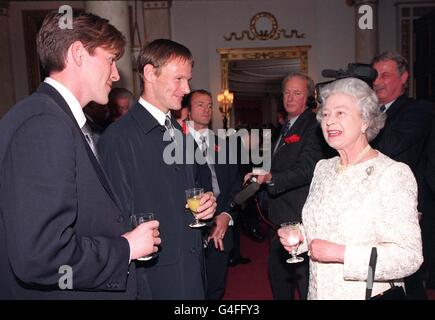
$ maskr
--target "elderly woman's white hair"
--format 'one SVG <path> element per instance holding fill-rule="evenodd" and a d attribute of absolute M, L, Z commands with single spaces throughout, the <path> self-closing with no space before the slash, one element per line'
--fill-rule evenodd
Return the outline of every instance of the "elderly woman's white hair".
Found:
<path fill-rule="evenodd" d="M 386 116 L 385 114 L 381 112 L 378 103 L 378 99 L 374 91 L 362 80 L 355 78 L 345 78 L 343 79 L 337 80 L 324 86 L 320 91 L 320 98 L 321 104 L 317 112 L 317 117 L 318 121 L 321 121 L 323 117 L 323 107 L 327 98 L 332 95 L 338 93 L 343 93 L 351 96 L 355 98 L 363 120 L 367 125 L 366 136 L 368 141 L 372 141 L 383 127 L 385 122 Z"/>

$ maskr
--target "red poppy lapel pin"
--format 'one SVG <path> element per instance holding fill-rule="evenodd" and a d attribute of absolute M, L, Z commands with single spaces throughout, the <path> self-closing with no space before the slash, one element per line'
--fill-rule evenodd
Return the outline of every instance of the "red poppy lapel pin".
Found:
<path fill-rule="evenodd" d="M 186 122 L 184 121 L 183 120 L 182 127 L 182 132 L 184 135 L 188 135 L 189 134 L 189 130 Z"/>
<path fill-rule="evenodd" d="M 284 140 L 285 144 L 290 144 L 294 143 L 299 142 L 301 138 L 300 136 L 296 134 L 294 134 L 284 137 Z"/>

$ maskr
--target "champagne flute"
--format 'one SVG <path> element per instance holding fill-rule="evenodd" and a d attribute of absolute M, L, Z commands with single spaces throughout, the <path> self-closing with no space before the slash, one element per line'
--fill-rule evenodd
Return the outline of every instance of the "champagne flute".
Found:
<path fill-rule="evenodd" d="M 196 217 L 197 213 L 197 210 L 200 205 L 200 200 L 204 193 L 204 192 L 203 188 L 190 188 L 186 190 L 185 189 L 186 198 L 188 206 L 195 219 L 191 224 L 190 222 L 189 227 L 193 228 L 197 228 L 202 227 L 206 225 L 204 222 L 198 221 L 200 220 Z"/>
<path fill-rule="evenodd" d="M 283 228 L 285 239 L 286 237 L 287 241 L 292 248 L 291 253 L 292 257 L 286 260 L 287 263 L 298 263 L 304 261 L 303 257 L 298 257 L 297 254 L 297 250 L 299 246 L 300 242 L 300 236 L 301 232 L 300 227 L 300 222 L 291 221 L 291 222 L 282 223 L 280 226 Z"/>
<path fill-rule="evenodd" d="M 135 214 L 130 215 L 130 222 L 133 229 L 137 227 L 139 224 L 147 222 L 155 219 L 153 213 L 139 213 Z M 157 255 L 156 253 L 152 253 L 148 255 L 143 257 L 137 258 L 137 260 L 142 261 L 147 261 L 156 257 Z"/>

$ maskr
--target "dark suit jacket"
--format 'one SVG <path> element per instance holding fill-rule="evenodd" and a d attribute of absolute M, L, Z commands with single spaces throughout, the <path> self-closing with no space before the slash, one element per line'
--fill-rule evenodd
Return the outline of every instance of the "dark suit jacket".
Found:
<path fill-rule="evenodd" d="M 435 240 L 434 230 L 433 227 L 435 227 L 435 110 L 433 110 L 432 118 L 431 131 L 426 144 L 421 167 L 422 181 L 422 191 L 421 196 L 419 195 L 421 200 L 420 209 L 423 214 L 423 221 L 431 220 L 429 231 L 431 235 Z M 435 241 L 431 242 L 435 244 Z"/>
<path fill-rule="evenodd" d="M 288 136 L 294 135 L 299 137 L 301 140 L 287 144 L 283 143 L 272 156 L 271 170 L 273 185 L 268 186 L 269 198 L 269 217 L 272 222 L 278 225 L 284 222 L 292 220 L 301 221 L 301 215 L 302 209 L 307 197 L 314 169 L 317 162 L 321 159 L 326 157 L 326 146 L 318 123 L 316 119 L 315 115 L 311 109 L 306 109 L 299 117 L 290 129 Z M 276 146 L 272 146 L 273 151 Z"/>
<path fill-rule="evenodd" d="M 129 266 L 129 246 L 127 240 L 120 236 L 128 230 L 125 218 L 117 207 L 113 194 L 100 166 L 97 162 L 67 104 L 60 94 L 50 85 L 43 83 L 36 92 L 13 107 L 0 121 L 0 256 L 0 299 L 117 299 L 136 298 L 136 282 L 134 265 Z M 61 275 L 58 268 L 66 264 L 72 268 L 73 290 L 60 290 L 58 285 Z"/>
<path fill-rule="evenodd" d="M 234 199 L 234 196 L 241 190 L 242 184 L 242 179 L 238 169 L 238 163 L 230 163 L 229 147 L 224 148 L 225 145 L 228 145 L 228 139 L 225 140 L 219 137 L 215 136 L 215 145 L 210 147 L 208 153 L 212 152 L 212 156 L 214 160 L 214 166 L 219 187 L 220 193 L 216 200 L 217 204 L 216 215 L 222 214 L 223 211 L 229 213 L 234 220 L 236 219 L 237 211 L 231 207 L 231 203 Z M 209 166 L 207 164 L 199 166 L 198 175 L 201 186 L 203 186 L 205 190 L 212 190 L 212 178 Z M 232 232 L 226 232 L 224 239 L 224 243 L 225 251 L 230 251 L 233 245 L 233 241 Z M 226 152 L 225 159 L 225 163 L 219 163 L 219 152 Z M 214 248 L 214 244 L 210 244 L 210 245 Z M 193 138 L 190 134 L 190 139 L 194 139 Z"/>
<path fill-rule="evenodd" d="M 380 131 L 378 135 L 371 143 L 372 146 L 391 158 L 397 161 L 406 163 L 412 170 L 417 180 L 419 191 L 419 204 L 422 200 L 422 184 L 425 156 L 425 150 L 431 129 L 433 113 L 433 106 L 429 103 L 412 99 L 402 95 L 387 109 L 387 117 L 384 128 Z"/>
<path fill-rule="evenodd" d="M 435 200 L 435 114 L 433 117 L 431 133 L 428 139 L 428 142 L 426 146 L 426 152 L 425 171 L 424 175 L 427 186 L 434 196 L 434 202 Z"/>
<path fill-rule="evenodd" d="M 160 234 L 162 241 L 159 252 L 158 257 L 147 263 L 141 263 L 138 271 L 140 298 L 165 299 L 200 299 L 204 298 L 203 262 L 203 251 L 200 230 L 190 228 L 188 225 L 194 217 L 185 209 L 185 189 L 196 186 L 195 181 L 195 174 L 192 165 L 178 164 L 165 164 L 163 157 L 165 148 L 169 145 L 169 141 L 162 141 L 165 129 L 142 105 L 136 103 L 126 115 L 109 126 L 101 137 L 98 146 L 100 154 L 100 159 L 120 199 L 124 212 L 128 214 L 143 212 L 153 212 L 160 223 Z M 180 131 L 178 135 L 178 143 L 184 143 L 184 138 Z M 172 121 L 175 127 L 181 129 L 176 121 Z"/>

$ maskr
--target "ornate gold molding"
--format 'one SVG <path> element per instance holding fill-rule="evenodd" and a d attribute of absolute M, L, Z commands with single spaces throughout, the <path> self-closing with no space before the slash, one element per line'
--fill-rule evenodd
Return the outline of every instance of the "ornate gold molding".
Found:
<path fill-rule="evenodd" d="M 288 35 L 287 32 L 284 28 L 279 29 L 278 22 L 274 15 L 268 12 L 259 12 L 252 17 L 250 21 L 250 31 L 245 30 L 241 31 L 239 36 L 236 32 L 231 32 L 228 37 L 224 36 L 225 41 L 237 40 L 243 40 L 245 37 L 250 40 L 271 40 L 269 39 L 277 40 L 281 38 L 281 36 L 284 38 L 303 38 L 306 36 L 303 34 L 299 34 L 298 30 L 292 29 Z M 271 30 L 259 30 L 257 26 L 257 22 L 263 18 L 267 19 L 271 25 Z"/>
<path fill-rule="evenodd" d="M 251 60 L 274 59 L 291 59 L 300 58 L 300 70 L 305 73 L 308 73 L 308 52 L 311 46 L 291 46 L 289 47 L 273 47 L 251 48 L 222 48 L 217 50 L 220 55 L 221 73 L 221 90 L 229 89 L 228 88 L 229 62 L 237 60 Z"/>
<path fill-rule="evenodd" d="M 170 8 L 171 6 L 171 1 L 163 1 L 147 0 L 143 0 L 143 8 L 146 9 L 157 9 Z"/>

